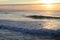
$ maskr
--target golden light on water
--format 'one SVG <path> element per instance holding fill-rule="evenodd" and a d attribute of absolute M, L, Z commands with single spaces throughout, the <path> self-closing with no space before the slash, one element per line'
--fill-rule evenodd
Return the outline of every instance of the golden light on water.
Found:
<path fill-rule="evenodd" d="M 59 24 L 56 20 L 52 21 L 52 20 L 50 21 L 48 23 L 48 21 L 45 23 L 43 28 L 45 29 L 49 29 L 56 30 L 60 28 L 58 26 Z"/>

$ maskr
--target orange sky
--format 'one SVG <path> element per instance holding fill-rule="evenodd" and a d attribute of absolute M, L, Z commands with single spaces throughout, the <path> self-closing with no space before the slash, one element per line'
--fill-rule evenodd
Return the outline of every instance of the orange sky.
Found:
<path fill-rule="evenodd" d="M 54 4 L 56 5 L 51 5 L 49 6 L 48 4 L 47 6 L 45 5 L 31 5 L 27 6 L 29 5 L 21 6 L 0 6 L 0 9 L 4 9 L 13 10 L 60 10 L 60 4 Z M 50 7 L 51 6 L 53 6 L 51 7 Z"/>
<path fill-rule="evenodd" d="M 0 9 L 4 9 L 13 10 L 60 10 L 60 0 L 30 0 L 32 1 L 28 0 L 23 0 L 25 1 L 19 0 L 7 0 L 3 1 L 5 0 L 0 0 L 0 4 L 40 4 L 38 5 L 31 5 L 27 6 L 29 5 L 19 6 L 0 6 Z M 39 5 L 41 4 L 47 4 L 45 5 Z M 53 3 L 54 3 L 54 4 L 53 5 Z M 57 5 L 57 3 L 58 3 L 58 4 Z"/>
<path fill-rule="evenodd" d="M 13 10 L 60 10 L 60 4 L 50 4 L 52 5 L 48 4 L 50 5 L 31 5 L 27 6 L 29 5 L 19 6 L 0 6 L 0 9 L 4 9 Z M 0 4 L 40 4 L 42 3 L 34 2 L 0 2 Z"/>

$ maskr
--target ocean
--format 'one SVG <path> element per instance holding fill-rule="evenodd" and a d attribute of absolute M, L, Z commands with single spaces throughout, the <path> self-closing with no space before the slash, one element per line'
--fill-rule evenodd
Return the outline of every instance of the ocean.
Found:
<path fill-rule="evenodd" d="M 16 11 L 18 10 L 14 11 L 10 10 L 11 11 L 7 10 L 4 10 L 0 11 L 0 40 L 60 40 L 60 18 L 59 19 L 55 19 L 49 18 L 51 19 L 45 18 L 45 19 L 42 17 L 42 19 L 36 19 L 29 17 L 26 16 L 31 16 L 32 14 L 32 16 L 36 15 L 39 16 L 45 16 L 50 17 L 48 16 L 53 17 L 60 17 L 60 12 L 60 11 L 38 11 L 40 10 L 33 11 L 29 10 L 31 11 L 26 10 L 22 10 Z"/>

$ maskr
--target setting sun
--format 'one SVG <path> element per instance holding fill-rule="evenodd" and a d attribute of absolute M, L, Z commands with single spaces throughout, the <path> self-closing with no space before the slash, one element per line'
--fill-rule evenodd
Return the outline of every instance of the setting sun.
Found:
<path fill-rule="evenodd" d="M 49 10 L 53 10 L 55 6 L 55 3 L 57 3 L 57 0 L 39 0 L 37 1 L 43 5 L 41 5 L 44 9 Z"/>
<path fill-rule="evenodd" d="M 56 3 L 56 0 L 38 0 L 41 2 L 39 3 L 49 4 Z"/>
<path fill-rule="evenodd" d="M 40 5 L 48 9 L 51 9 L 55 6 L 51 4 L 47 5 Z"/>

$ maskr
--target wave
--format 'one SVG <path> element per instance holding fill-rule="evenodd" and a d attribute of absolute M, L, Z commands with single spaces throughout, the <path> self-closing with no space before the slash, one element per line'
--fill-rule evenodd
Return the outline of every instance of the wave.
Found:
<path fill-rule="evenodd" d="M 44 29 L 35 30 L 33 29 L 29 30 L 31 29 L 20 28 L 9 26 L 4 25 L 0 25 L 0 29 L 6 29 L 12 31 L 20 32 L 25 33 L 34 34 L 47 35 L 59 35 L 60 37 L 60 29 L 56 30 Z"/>

